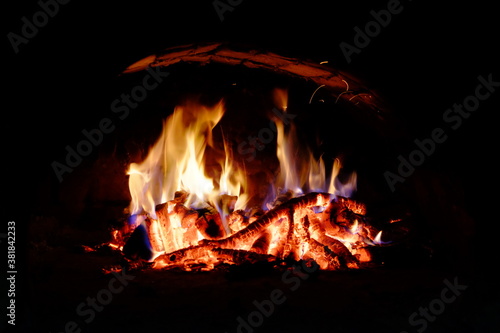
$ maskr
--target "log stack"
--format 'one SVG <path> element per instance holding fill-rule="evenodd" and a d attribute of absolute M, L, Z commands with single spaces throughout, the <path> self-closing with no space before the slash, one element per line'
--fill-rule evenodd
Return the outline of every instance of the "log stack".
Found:
<path fill-rule="evenodd" d="M 155 216 L 146 215 L 143 221 L 151 247 L 155 268 L 178 268 L 186 270 L 200 269 L 210 270 L 221 264 L 241 264 L 261 262 L 283 262 L 305 260 L 314 260 L 323 270 L 334 270 L 358 268 L 360 263 L 371 260 L 366 248 L 378 232 L 367 222 L 365 205 L 348 198 L 334 196 L 328 193 L 318 193 L 314 192 L 298 197 L 290 197 L 282 196 L 271 205 L 269 211 L 253 210 L 234 210 L 235 198 L 228 197 L 220 199 L 220 211 L 209 205 L 202 209 L 194 209 L 186 207 L 186 195 L 181 193 L 172 200 L 157 206 Z"/>

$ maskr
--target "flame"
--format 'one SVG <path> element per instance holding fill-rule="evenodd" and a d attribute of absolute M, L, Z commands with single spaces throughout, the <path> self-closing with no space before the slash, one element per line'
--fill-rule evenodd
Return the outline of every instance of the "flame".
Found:
<path fill-rule="evenodd" d="M 338 196 L 351 197 L 356 190 L 357 176 L 355 171 L 349 176 L 346 183 L 342 183 L 338 178 L 342 166 L 339 159 L 335 159 L 332 168 L 329 185 L 327 186 L 326 174 L 324 161 L 322 157 L 315 158 L 314 153 L 307 147 L 303 147 L 298 139 L 296 125 L 292 121 L 286 129 L 283 121 L 275 120 L 275 124 L 277 129 L 277 152 L 276 152 L 280 167 L 280 174 L 278 180 L 278 188 L 285 192 L 290 191 L 296 195 L 314 191 L 331 193 Z M 287 91 L 276 88 L 274 98 L 275 103 L 280 106 L 283 112 L 287 112 Z"/>
<path fill-rule="evenodd" d="M 172 199 L 176 191 L 186 191 L 189 195 L 187 206 L 198 207 L 205 205 L 214 190 L 214 181 L 205 175 L 205 149 L 207 145 L 213 145 L 212 138 L 212 131 L 225 113 L 222 100 L 214 107 L 210 108 L 191 103 L 176 107 L 172 115 L 166 120 L 160 137 L 151 149 L 145 160 L 141 164 L 131 163 L 129 170 L 129 187 L 132 198 L 130 208 L 132 215 L 144 211 L 155 217 L 155 206 Z"/>
<path fill-rule="evenodd" d="M 384 245 L 392 243 L 391 241 L 382 241 L 382 236 L 383 230 L 379 231 L 373 240 L 373 243 L 377 245 Z"/>
<path fill-rule="evenodd" d="M 279 186 L 285 191 L 289 190 L 296 194 L 302 194 L 303 181 L 300 177 L 301 173 L 300 174 L 298 163 L 298 152 L 296 149 L 298 146 L 294 139 L 295 139 L 295 127 L 292 127 L 288 134 L 285 133 L 284 124 L 280 122 L 276 122 L 277 132 L 277 157 L 279 161 L 280 169 L 280 175 L 278 181 Z"/>
<path fill-rule="evenodd" d="M 219 183 L 219 194 L 226 194 L 232 196 L 238 196 L 235 205 L 234 210 L 244 209 L 247 203 L 248 203 L 249 197 L 247 193 L 245 193 L 244 188 L 246 184 L 246 177 L 243 169 L 237 168 L 234 164 L 234 159 L 232 155 L 232 152 L 227 142 L 224 142 L 225 159 L 223 164 L 221 163 L 222 170 Z"/>
<path fill-rule="evenodd" d="M 274 102 L 280 110 L 286 112 L 288 108 L 288 92 L 286 89 L 280 88 L 275 88 L 273 94 Z"/>
<path fill-rule="evenodd" d="M 315 161 L 311 153 L 310 155 L 309 162 L 309 169 L 308 182 L 310 191 L 320 192 L 321 191 L 325 191 L 325 164 L 321 156 L 318 161 Z"/>
<path fill-rule="evenodd" d="M 356 191 L 357 187 L 357 175 L 355 171 L 350 175 L 345 183 L 340 182 L 338 177 L 342 166 L 340 159 L 336 158 L 334 161 L 330 178 L 330 181 L 327 192 L 337 195 L 335 196 L 350 197 Z"/>
<path fill-rule="evenodd" d="M 349 231 L 353 234 L 357 234 L 359 232 L 360 228 L 359 223 L 357 219 L 355 219 L 353 224 L 350 228 Z"/>
<path fill-rule="evenodd" d="M 224 142 L 223 158 L 217 162 L 221 168 L 217 180 L 207 176 L 205 168 L 207 146 L 215 149 L 212 135 L 212 131 L 224 115 L 224 103 L 221 101 L 213 107 L 202 106 L 194 102 L 189 102 L 175 108 L 174 112 L 164 123 L 162 133 L 142 163 L 132 163 L 128 169 L 131 198 L 130 210 L 133 215 L 145 212 L 156 218 L 155 207 L 159 204 L 172 200 L 177 191 L 184 191 L 189 194 L 186 206 L 194 208 L 203 208 L 208 204 L 216 208 L 221 214 L 226 232 L 230 231 L 226 222 L 224 208 L 219 201 L 220 195 L 225 194 L 237 197 L 233 210 L 245 209 L 250 197 L 245 191 L 247 181 L 244 169 L 236 166 L 228 142 Z M 271 188 L 279 188 L 282 192 L 291 191 L 296 196 L 310 191 L 328 192 L 338 196 L 350 197 L 356 188 L 356 173 L 352 174 L 344 184 L 337 179 L 342 166 L 338 158 L 334 161 L 328 183 L 325 170 L 325 163 L 322 157 L 316 158 L 310 149 L 301 145 L 298 139 L 296 126 L 293 122 L 286 124 L 279 120 L 275 120 L 277 132 L 277 149 L 276 153 L 279 163 L 280 171 L 275 184 L 271 184 Z M 288 92 L 283 89 L 275 89 L 274 100 L 282 112 L 288 112 Z"/>

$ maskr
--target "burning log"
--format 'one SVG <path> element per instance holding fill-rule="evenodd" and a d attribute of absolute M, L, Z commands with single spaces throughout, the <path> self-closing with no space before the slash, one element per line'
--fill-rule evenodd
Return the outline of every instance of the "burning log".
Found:
<path fill-rule="evenodd" d="M 228 215 L 227 218 L 228 225 L 232 233 L 238 232 L 244 228 L 248 225 L 248 218 L 244 215 L 244 211 L 240 210 L 237 210 Z"/>
<path fill-rule="evenodd" d="M 325 251 L 331 253 L 335 253 L 337 257 L 339 265 L 344 268 L 348 266 L 350 268 L 354 268 L 358 266 L 359 261 L 349 250 L 343 243 L 326 235 L 323 235 L 314 240 L 326 247 Z"/>
<path fill-rule="evenodd" d="M 263 261 L 273 262 L 276 258 L 271 255 L 258 253 L 250 251 L 229 249 L 213 248 L 207 245 L 201 245 L 199 246 L 193 246 L 159 256 L 155 261 L 154 268 L 162 268 L 175 266 L 180 267 L 187 265 L 191 265 L 195 263 L 201 263 L 212 266 L 218 263 L 236 264 L 238 265 L 246 263 L 255 263 Z"/>
<path fill-rule="evenodd" d="M 336 270 L 346 268 L 339 260 L 337 254 L 332 251 L 326 246 L 311 238 L 308 242 L 309 247 L 309 251 L 313 259 L 317 261 L 321 269 L 330 270 Z"/>
<path fill-rule="evenodd" d="M 325 246 L 327 246 L 329 250 L 338 255 L 340 259 L 340 264 L 345 265 L 349 265 L 353 266 L 358 264 L 358 260 L 352 254 L 346 246 L 340 241 L 328 236 L 326 233 L 326 231 L 321 224 L 318 218 L 311 214 L 307 215 L 309 223 L 310 229 L 313 239 L 314 239 Z"/>
<path fill-rule="evenodd" d="M 181 203 L 182 201 L 177 198 L 164 204 L 158 205 L 156 208 L 156 214 L 158 217 L 158 225 L 159 233 L 165 252 L 170 252 L 176 249 L 188 246 L 195 242 L 190 240 L 196 238 L 188 238 L 186 232 L 190 235 L 196 235 L 196 229 L 195 222 L 198 217 L 198 213 L 196 211 L 187 208 Z"/>
<path fill-rule="evenodd" d="M 259 262 L 264 262 L 266 261 L 271 262 L 277 259 L 271 255 L 258 253 L 250 251 L 240 250 L 226 249 L 216 248 L 211 251 L 217 258 L 219 261 L 224 262 L 230 264 L 234 264 L 239 265 L 249 263 L 253 264 Z"/>
<path fill-rule="evenodd" d="M 277 243 L 270 252 L 275 256 L 283 259 L 289 257 L 298 260 L 301 256 L 297 251 L 301 244 L 309 244 L 312 257 L 316 258 L 321 257 L 327 257 L 327 266 L 331 269 L 336 269 L 346 266 L 347 262 L 352 263 L 356 263 L 356 261 L 347 248 L 340 242 L 325 236 L 322 240 L 327 241 L 328 245 L 322 244 L 317 240 L 311 238 L 309 231 L 309 222 L 307 214 L 313 206 L 325 206 L 329 201 L 331 195 L 322 193 L 312 193 L 302 197 L 291 199 L 268 212 L 263 216 L 252 223 L 248 227 L 225 239 L 217 241 L 202 241 L 201 244 L 216 246 L 223 248 L 234 248 L 239 245 L 241 247 L 251 241 L 255 241 L 251 248 L 262 253 L 269 241 L 270 233 L 265 231 L 273 222 L 280 223 L 277 231 L 281 237 Z M 329 244 L 333 249 L 325 249 Z M 316 222 L 316 229 L 319 228 Z M 337 259 L 338 255 L 342 259 Z"/>
<path fill-rule="evenodd" d="M 348 198 L 342 197 L 337 197 L 335 201 L 332 204 L 331 215 L 331 220 L 338 225 L 346 227 L 349 227 L 353 225 L 355 220 L 357 219 L 361 220 L 366 214 L 366 206 L 363 204 Z"/>
<path fill-rule="evenodd" d="M 302 243 L 301 250 L 305 253 L 301 253 L 300 257 L 310 257 L 316 261 L 318 261 L 320 266 L 324 269 L 329 269 L 334 270 L 343 268 L 347 268 L 343 264 L 339 259 L 339 254 L 331 250 L 325 245 L 312 238 L 311 238 L 309 230 L 310 226 L 309 220 L 307 214 L 301 218 L 301 222 L 294 225 L 296 233 L 298 234 Z M 294 248 L 299 248 L 298 246 Z"/>
<path fill-rule="evenodd" d="M 256 239 L 261 233 L 265 229 L 271 224 L 280 219 L 290 217 L 290 210 L 295 211 L 293 210 L 305 209 L 316 206 L 324 206 L 328 204 L 330 199 L 330 194 L 326 193 L 310 193 L 301 197 L 291 199 L 287 202 L 267 212 L 265 215 L 253 222 L 246 228 L 224 239 L 216 241 L 210 241 L 202 240 L 199 244 L 210 244 L 216 247 L 227 248 L 231 248 L 248 245 Z"/>
<path fill-rule="evenodd" d="M 276 256 L 267 254 L 273 234 L 267 228 L 274 223 L 278 223 L 278 236 L 285 233 L 286 237 L 281 237 L 271 253 L 276 253 L 278 258 L 283 258 L 291 257 L 298 260 L 301 255 L 296 250 L 301 243 L 309 243 L 313 257 L 320 254 L 328 256 L 328 267 L 337 268 L 341 266 L 339 260 L 324 249 L 324 245 L 311 238 L 308 230 L 309 224 L 307 213 L 311 207 L 328 205 L 331 195 L 323 193 L 311 193 L 301 197 L 291 199 L 263 215 L 244 229 L 224 239 L 216 240 L 205 239 L 197 246 L 192 246 L 160 256 L 157 260 L 161 265 L 181 264 L 190 260 L 203 260 L 207 263 L 212 263 L 214 259 L 214 251 L 217 256 L 225 255 L 220 260 L 227 262 L 251 261 L 262 256 L 275 258 Z M 200 221 L 208 221 L 204 216 L 200 216 L 196 223 L 200 231 Z M 160 219 L 170 216 L 164 214 L 164 207 Z M 210 227 L 202 228 L 206 234 Z M 217 214 L 209 214 L 209 216 L 216 216 L 221 217 Z M 242 250 L 246 247 L 251 251 Z M 331 241 L 335 245 L 340 248 L 335 242 Z M 213 234 L 208 236 L 213 238 Z"/>
<path fill-rule="evenodd" d="M 202 210 L 189 209 L 183 204 L 186 195 L 178 194 L 175 199 L 156 207 L 157 219 L 145 216 L 144 223 L 154 253 L 160 254 L 155 260 L 154 268 L 170 267 L 178 267 L 185 270 L 200 269 L 211 269 L 218 263 L 237 264 L 261 261 L 284 260 L 291 259 L 296 261 L 310 259 L 316 261 L 322 269 L 334 270 L 360 267 L 358 263 L 371 260 L 365 248 L 367 244 L 365 240 L 372 240 L 373 228 L 365 224 L 365 206 L 350 199 L 340 197 L 330 202 L 331 195 L 327 193 L 310 193 L 303 196 L 291 199 L 260 215 L 256 215 L 254 221 L 248 224 L 249 218 L 241 211 L 233 211 L 227 217 L 228 229 L 238 231 L 225 238 L 226 232 L 219 212 L 210 207 Z M 319 213 L 314 207 L 327 207 Z M 196 242 L 201 236 L 206 239 Z"/>
<path fill-rule="evenodd" d="M 293 233 L 293 213 L 288 212 L 287 218 L 280 221 L 277 227 L 275 227 L 276 238 L 278 239 L 271 250 L 270 253 L 277 257 L 282 259 L 291 252 L 294 246 L 295 245 L 291 243 L 294 242 Z"/>
<path fill-rule="evenodd" d="M 221 239 L 226 235 L 220 214 L 214 209 L 204 209 L 199 211 L 199 216 L 196 222 L 196 227 L 205 239 L 214 240 Z"/>
<path fill-rule="evenodd" d="M 154 219 L 148 217 L 145 221 L 147 233 L 149 239 L 151 244 L 152 250 L 155 253 L 159 253 L 164 251 L 164 246 L 162 238 L 160 234 L 160 229 L 158 220 Z"/>
<path fill-rule="evenodd" d="M 253 244 L 250 250 L 251 251 L 262 254 L 267 254 L 269 249 L 270 243 L 272 237 L 271 233 L 267 230 L 262 233 L 262 234 Z"/>
<path fill-rule="evenodd" d="M 204 260 L 206 263 L 212 261 L 210 257 L 206 255 L 210 253 L 212 248 L 209 246 L 190 246 L 186 248 L 161 255 L 155 259 L 155 268 L 162 268 L 175 265 L 176 266 L 183 266 L 185 262 L 189 261 L 200 260 Z"/>

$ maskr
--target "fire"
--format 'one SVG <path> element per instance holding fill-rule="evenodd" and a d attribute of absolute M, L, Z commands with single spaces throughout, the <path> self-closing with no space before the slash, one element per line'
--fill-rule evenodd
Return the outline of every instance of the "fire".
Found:
<path fill-rule="evenodd" d="M 205 158 L 205 150 L 208 145 L 213 145 L 212 138 L 212 131 L 225 113 L 222 101 L 214 107 L 210 108 L 191 103 L 176 108 L 171 116 L 165 121 L 162 133 L 144 161 L 140 164 L 132 163 L 129 169 L 129 187 L 132 199 L 130 210 L 134 215 L 145 211 L 155 217 L 155 206 L 174 198 L 174 194 L 179 191 L 189 192 L 188 204 L 198 208 L 209 202 L 215 189 L 213 180 L 206 176 L 204 164 Z"/>
<path fill-rule="evenodd" d="M 325 164 L 322 157 L 315 158 L 313 153 L 309 148 L 301 145 L 297 136 L 297 131 L 295 123 L 291 123 L 287 131 L 283 122 L 276 121 L 275 123 L 277 130 L 277 156 L 280 166 L 280 175 L 278 181 L 278 186 L 286 191 L 290 191 L 297 195 L 302 194 L 306 191 L 311 192 L 326 192 L 341 196 L 350 197 L 356 188 L 356 174 L 353 173 L 346 184 L 341 184 L 337 178 L 341 168 L 340 160 L 336 159 L 334 162 L 330 177 L 329 186 L 327 186 L 327 182 L 325 168 Z M 287 92 L 278 88 L 275 92 L 275 103 L 280 106 L 283 112 L 287 112 Z"/>
<path fill-rule="evenodd" d="M 198 265 L 204 270 L 213 269 L 216 264 L 279 260 L 290 258 L 297 260 L 314 259 L 324 269 L 355 268 L 360 262 L 369 261 L 371 257 L 364 247 L 380 242 L 380 233 L 373 239 L 374 233 L 364 221 L 365 206 L 349 199 L 356 189 L 357 176 L 354 172 L 343 183 L 339 179 L 342 167 L 340 159 L 333 160 L 330 176 L 326 171 L 325 162 L 322 156 L 316 157 L 311 148 L 302 146 L 297 135 L 297 129 L 294 123 L 287 124 L 275 119 L 276 131 L 276 156 L 280 171 L 271 187 L 278 190 L 278 197 L 262 203 L 263 210 L 250 205 L 249 181 L 245 169 L 233 155 L 229 140 L 224 139 L 222 146 L 214 140 L 214 130 L 222 131 L 218 126 L 225 113 L 224 100 L 215 105 L 207 106 L 191 101 L 178 106 L 166 120 L 159 138 L 141 163 L 132 163 L 128 170 L 131 199 L 130 207 L 131 219 L 126 229 L 113 233 L 113 247 L 122 250 L 127 237 L 140 225 L 146 230 L 150 244 L 153 259 L 157 268 L 180 266 L 189 271 Z M 289 112 L 287 90 L 277 88 L 274 93 L 274 105 L 282 112 Z"/>

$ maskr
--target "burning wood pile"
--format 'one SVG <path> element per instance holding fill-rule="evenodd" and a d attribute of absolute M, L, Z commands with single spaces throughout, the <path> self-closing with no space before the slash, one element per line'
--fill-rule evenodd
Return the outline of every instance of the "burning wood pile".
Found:
<path fill-rule="evenodd" d="M 222 101 L 213 108 L 188 103 L 175 109 L 174 113 L 166 120 L 162 134 L 141 163 L 132 163 L 128 171 L 131 197 L 130 216 L 122 228 L 113 232 L 113 239 L 108 245 L 123 251 L 129 258 L 139 259 L 130 249 L 131 240 L 142 234 L 149 254 L 140 258 L 153 262 L 153 267 L 160 269 L 179 268 L 185 270 L 213 270 L 217 265 L 314 260 L 323 270 L 333 270 L 358 268 L 360 264 L 372 260 L 367 247 L 379 244 L 381 233 L 368 224 L 365 205 L 349 198 L 356 186 L 356 173 L 343 183 L 337 178 L 342 167 L 338 159 L 334 161 L 330 177 L 325 176 L 325 163 L 322 158 L 316 159 L 308 148 L 299 151 L 294 124 L 285 124 L 274 118 L 277 133 L 276 152 L 279 168 L 275 182 L 269 185 L 269 193 L 277 193 L 274 198 L 269 194 L 261 205 L 249 204 L 252 198 L 244 168 L 238 167 L 228 143 L 224 143 L 223 152 L 217 154 L 212 132 L 225 113 Z M 274 93 L 281 112 L 287 112 L 287 96 L 285 91 L 281 90 Z M 210 160 L 209 151 L 223 158 Z"/>
<path fill-rule="evenodd" d="M 159 254 L 155 259 L 154 268 L 179 268 L 190 270 L 194 267 L 210 270 L 220 263 L 231 264 L 255 263 L 260 261 L 301 260 L 313 259 L 322 269 L 331 270 L 350 268 L 358 268 L 358 263 L 370 261 L 370 256 L 365 247 L 376 244 L 376 231 L 366 223 L 365 206 L 348 198 L 338 197 L 332 200 L 333 195 L 326 193 L 311 193 L 285 201 L 266 212 L 256 211 L 247 216 L 243 210 L 232 210 L 227 206 L 230 211 L 227 217 L 229 224 L 229 234 L 225 231 L 220 214 L 216 211 L 207 209 L 195 210 L 185 206 L 186 193 L 179 193 L 175 199 L 157 206 L 156 219 L 143 215 L 137 217 L 128 232 L 119 238 L 126 238 L 137 226 L 144 225 L 153 252 Z M 114 240 L 120 243 L 119 239 Z"/>

